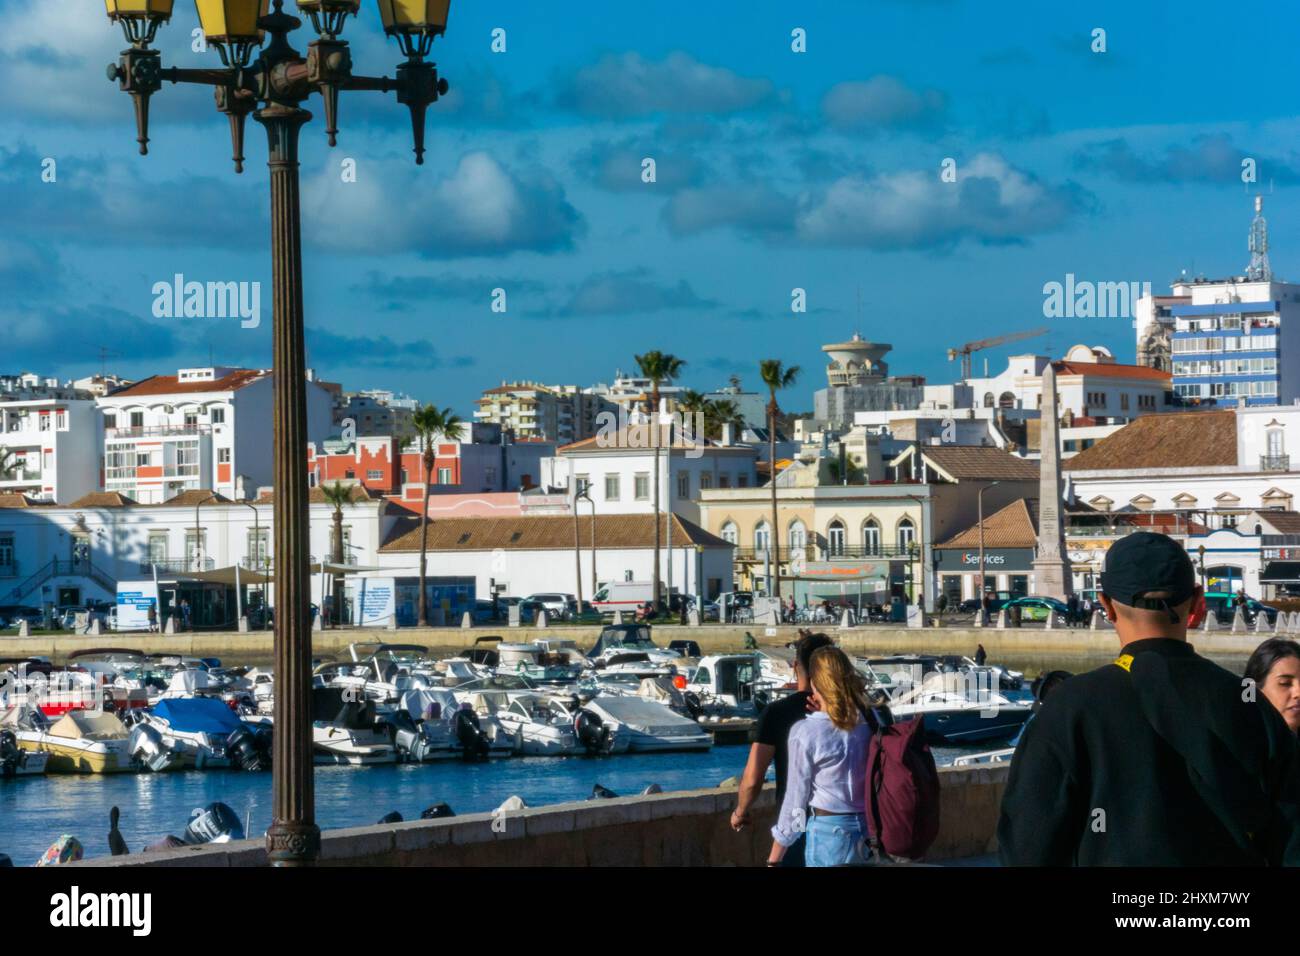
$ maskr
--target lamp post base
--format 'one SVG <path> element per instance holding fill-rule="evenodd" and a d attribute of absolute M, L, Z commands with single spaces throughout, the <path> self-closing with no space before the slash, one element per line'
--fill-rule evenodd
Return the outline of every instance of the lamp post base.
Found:
<path fill-rule="evenodd" d="M 266 833 L 268 862 L 277 867 L 309 866 L 318 858 L 320 850 L 320 829 L 314 824 L 292 823 L 277 820 Z"/>

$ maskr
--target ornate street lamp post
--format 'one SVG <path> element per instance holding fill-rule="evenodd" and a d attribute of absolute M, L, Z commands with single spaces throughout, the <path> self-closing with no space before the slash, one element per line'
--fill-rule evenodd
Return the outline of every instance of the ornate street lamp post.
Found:
<path fill-rule="evenodd" d="M 242 172 L 245 120 L 250 114 L 267 129 L 271 186 L 271 248 L 273 264 L 274 475 L 275 695 L 273 774 L 273 823 L 267 834 L 267 852 L 272 865 L 305 865 L 319 856 L 320 834 L 314 819 L 310 681 L 311 636 L 307 474 L 302 465 L 306 446 L 306 395 L 298 148 L 300 129 L 313 115 L 301 106 L 314 93 L 322 98 L 329 145 L 336 145 L 339 92 L 345 90 L 392 92 L 410 110 L 417 163 L 423 163 L 425 111 L 448 87 L 426 60 L 435 37 L 444 33 L 450 0 L 377 0 L 385 33 L 396 38 L 407 61 L 396 68 L 396 80 L 353 75 L 348 43 L 338 39 L 349 15 L 357 14 L 361 0 L 297 0 L 298 9 L 309 16 L 318 35 L 304 58 L 290 46 L 289 35 L 303 24 L 283 11 L 283 0 L 245 0 L 194 0 L 207 43 L 216 49 L 223 65 L 220 69 L 163 68 L 158 51 L 149 48 L 160 25 L 170 20 L 174 0 L 105 0 L 109 18 L 121 25 L 130 45 L 107 72 L 134 99 L 140 154 L 147 154 L 149 102 L 165 81 L 213 86 L 218 111 L 228 116 L 236 172 Z"/>

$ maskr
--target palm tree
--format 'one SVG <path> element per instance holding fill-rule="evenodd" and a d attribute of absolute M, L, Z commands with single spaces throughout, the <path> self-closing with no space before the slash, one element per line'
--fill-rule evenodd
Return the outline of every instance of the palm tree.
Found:
<path fill-rule="evenodd" d="M 776 398 L 777 391 L 792 386 L 797 379 L 800 370 L 797 365 L 786 369 L 780 359 L 765 359 L 760 361 L 760 377 L 769 390 L 770 398 L 768 405 L 769 459 L 772 517 L 771 538 L 769 546 L 773 555 L 772 564 L 774 576 L 774 596 L 779 600 L 781 596 L 779 546 L 779 528 L 778 521 L 775 449 L 776 420 L 780 410 Z"/>
<path fill-rule="evenodd" d="M 654 537 L 653 574 L 652 594 L 655 608 L 660 608 L 660 553 L 661 549 L 659 457 L 660 431 L 659 417 L 661 385 L 678 377 L 686 363 L 683 359 L 657 350 L 634 356 L 642 376 L 651 380 L 650 413 L 651 423 L 654 491 L 653 496 Z"/>
<path fill-rule="evenodd" d="M 723 425 L 729 425 L 738 430 L 744 427 L 744 419 L 736 402 L 728 399 L 720 399 L 710 402 L 706 414 L 709 421 L 710 437 L 720 437 Z"/>
<path fill-rule="evenodd" d="M 707 437 L 708 433 L 713 403 L 702 393 L 692 389 L 688 389 L 683 391 L 676 401 L 676 406 L 682 417 L 684 430 L 692 432 L 692 438 L 698 442 Z M 703 424 L 701 429 L 692 428 L 692 420 L 702 418 Z"/>
<path fill-rule="evenodd" d="M 352 505 L 353 486 L 336 481 L 331 484 L 321 484 L 321 490 L 326 502 L 333 507 L 333 540 L 331 561 L 336 565 L 345 564 L 343 533 L 343 507 Z M 336 571 L 334 578 L 334 603 L 333 618 L 335 627 L 339 626 L 343 618 L 343 592 L 344 576 Z"/>
<path fill-rule="evenodd" d="M 421 521 L 418 611 L 418 624 L 424 627 L 428 627 L 428 615 L 426 591 L 426 569 L 428 502 L 433 480 L 433 470 L 435 462 L 435 443 L 441 438 L 458 437 L 464 423 L 450 408 L 439 409 L 432 405 L 426 405 L 415 412 L 412 421 L 413 430 L 423 449 L 422 461 L 424 476 L 424 491 Z"/>

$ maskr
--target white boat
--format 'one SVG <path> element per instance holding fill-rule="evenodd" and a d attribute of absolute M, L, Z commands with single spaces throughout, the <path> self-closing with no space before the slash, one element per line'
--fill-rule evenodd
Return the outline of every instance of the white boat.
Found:
<path fill-rule="evenodd" d="M 133 754 L 138 756 L 135 747 L 144 743 L 147 730 L 155 730 L 162 746 L 179 756 L 185 767 L 199 769 L 232 767 L 252 771 L 268 769 L 270 765 L 270 748 L 269 735 L 253 733 L 221 698 L 196 697 L 192 698 L 170 698 L 159 701 L 151 711 L 140 716 L 132 728 Z"/>
<path fill-rule="evenodd" d="M 535 694 L 517 697 L 495 715 L 505 730 L 515 738 L 517 752 L 526 756 L 574 756 L 589 753 L 588 746 L 579 739 L 572 715 L 562 703 L 548 696 Z"/>
<path fill-rule="evenodd" d="M 1015 736 L 1032 713 L 1032 702 L 1011 699 L 966 674 L 937 672 L 929 675 L 918 686 L 895 685 L 887 690 L 890 711 L 898 720 L 920 715 L 924 717 L 927 738 L 934 744 L 969 743 L 990 740 L 1005 740 Z"/>
<path fill-rule="evenodd" d="M 511 674 L 525 677 L 534 682 L 553 684 L 566 684 L 574 681 L 582 674 L 583 664 L 581 657 L 572 655 L 566 649 L 553 651 L 539 643 L 500 643 L 497 648 L 499 656 L 495 672 L 499 674 Z"/>
<path fill-rule="evenodd" d="M 380 719 L 393 724 L 393 736 L 400 760 L 412 762 L 428 762 L 459 757 L 459 749 L 450 723 L 443 715 L 447 708 L 455 709 L 455 699 L 444 689 L 418 689 L 404 692 L 399 703 L 389 710 L 380 709 Z"/>
<path fill-rule="evenodd" d="M 0 779 L 5 779 L 45 774 L 50 754 L 44 751 L 26 751 L 19 746 L 14 732 L 10 730 L 0 730 Z"/>
<path fill-rule="evenodd" d="M 612 728 L 615 733 L 627 738 L 628 752 L 681 751 L 707 750 L 712 747 L 713 737 L 692 720 L 675 713 L 666 705 L 634 696 L 598 696 L 588 701 L 583 708 L 599 717 L 602 723 Z"/>
<path fill-rule="evenodd" d="M 757 698 L 762 693 L 784 685 L 764 676 L 761 657 L 756 653 L 713 655 L 702 658 L 688 678 L 684 689 L 686 693 L 695 695 L 700 711 L 697 717 L 754 719 L 758 716 Z"/>
<path fill-rule="evenodd" d="M 313 727 L 314 762 L 319 765 L 343 764 L 348 765 L 367 765 L 393 763 L 397 762 L 397 752 L 392 740 L 388 725 L 377 720 L 373 701 L 360 702 L 346 699 L 341 688 L 313 688 L 314 722 Z"/>
<path fill-rule="evenodd" d="M 651 626 L 647 624 L 606 625 L 586 657 L 593 666 L 599 667 L 602 660 L 609 664 L 611 658 L 619 654 L 644 653 L 652 666 L 672 667 L 683 662 L 683 658 L 677 651 L 655 645 L 651 636 Z M 651 673 L 644 676 L 658 676 Z"/>

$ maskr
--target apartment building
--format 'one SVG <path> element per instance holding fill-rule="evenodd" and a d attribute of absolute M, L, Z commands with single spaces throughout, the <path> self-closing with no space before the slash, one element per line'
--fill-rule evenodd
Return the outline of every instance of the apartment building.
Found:
<path fill-rule="evenodd" d="M 93 397 L 87 393 L 32 374 L 0 377 L 0 493 L 20 494 L 44 502 L 68 502 L 97 489 L 99 433 L 98 418 Z"/>
<path fill-rule="evenodd" d="M 187 491 L 207 488 L 235 501 L 255 496 L 257 487 L 272 485 L 273 405 L 272 375 L 269 371 L 226 367 L 180 368 L 176 375 L 156 375 L 95 400 L 102 418 L 103 438 L 102 486 L 105 491 L 116 492 L 143 504 L 159 504 Z M 331 432 L 332 399 L 330 393 L 312 380 L 307 389 L 308 441 L 323 441 Z"/>

